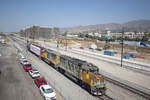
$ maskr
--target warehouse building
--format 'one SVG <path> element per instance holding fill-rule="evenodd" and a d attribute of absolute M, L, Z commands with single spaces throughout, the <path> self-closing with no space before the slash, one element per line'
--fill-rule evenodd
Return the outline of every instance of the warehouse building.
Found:
<path fill-rule="evenodd" d="M 28 27 L 23 30 L 23 33 L 25 37 L 28 37 L 34 39 L 50 39 L 55 37 L 55 35 L 53 29 L 54 28 L 48 27 L 34 26 L 30 26 L 32 27 Z"/>

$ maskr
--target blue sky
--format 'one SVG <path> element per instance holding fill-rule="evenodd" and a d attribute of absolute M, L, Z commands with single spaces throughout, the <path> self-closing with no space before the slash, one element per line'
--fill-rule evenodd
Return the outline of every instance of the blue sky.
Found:
<path fill-rule="evenodd" d="M 45 26 L 49 26 L 54 27 L 52 26 L 61 27 L 69 27 L 83 25 L 97 24 L 114 23 L 123 23 L 128 21 L 142 19 L 146 19 L 150 20 L 150 0 L 0 0 L 0 32 L 11 32 L 18 31 L 23 28 L 27 26 L 36 25 Z"/>

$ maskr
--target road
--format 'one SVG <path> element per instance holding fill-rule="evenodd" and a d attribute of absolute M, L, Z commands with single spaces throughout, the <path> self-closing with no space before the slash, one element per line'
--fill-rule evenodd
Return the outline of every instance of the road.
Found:
<path fill-rule="evenodd" d="M 0 45 L 0 55 L 1 53 L 0 60 L 0 72 L 1 70 L 0 79 L 0 99 L 3 100 L 43 100 L 42 96 L 40 94 L 39 90 L 35 85 L 33 82 L 33 81 L 28 74 L 28 73 L 25 72 L 22 67 L 18 62 L 18 60 L 16 52 L 14 48 L 8 44 L 4 46 Z"/>

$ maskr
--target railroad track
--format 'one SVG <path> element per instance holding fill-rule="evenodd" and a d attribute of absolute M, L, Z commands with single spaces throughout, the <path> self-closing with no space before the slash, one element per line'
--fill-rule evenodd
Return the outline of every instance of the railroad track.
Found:
<path fill-rule="evenodd" d="M 104 79 L 109 82 L 114 84 L 122 88 L 132 92 L 133 93 L 137 94 L 149 100 L 150 100 L 150 93 L 146 93 L 138 89 L 132 87 L 128 85 L 122 83 L 118 81 L 112 79 L 108 77 L 104 76 Z"/>
<path fill-rule="evenodd" d="M 87 51 L 76 49 L 71 49 L 73 50 L 69 50 L 67 51 L 72 52 L 78 54 L 79 54 L 90 57 L 97 59 L 98 59 L 108 62 L 120 65 L 120 61 L 121 63 L 120 58 L 112 57 L 113 56 L 108 56 L 100 54 Z M 130 67 L 128 68 L 133 68 L 145 71 L 150 71 L 150 65 L 148 64 L 138 62 L 134 61 L 130 61 L 130 60 L 123 59 L 123 66 Z"/>
<path fill-rule="evenodd" d="M 107 95 L 105 94 L 101 96 L 96 96 L 98 99 L 103 100 L 115 100 L 113 99 Z M 25 48 L 25 45 L 21 42 L 19 42 L 14 39 L 12 40 L 16 42 L 24 48 Z"/>
<path fill-rule="evenodd" d="M 101 60 L 112 63 L 119 65 L 120 65 L 121 59 L 116 57 L 110 56 L 105 55 L 92 52 L 88 51 L 86 51 L 78 49 L 72 48 L 73 49 L 68 49 L 67 51 L 73 53 L 78 54 L 89 57 Z M 141 63 L 143 62 L 132 61 L 125 59 L 123 59 L 123 66 L 126 66 L 127 67 L 136 69 L 150 72 L 150 65 L 149 64 Z M 58 49 L 57 47 L 51 44 L 52 45 L 44 43 L 43 45 L 43 42 L 41 42 L 37 41 L 40 43 L 44 46 L 51 46 L 51 47 L 56 49 L 57 48 Z M 65 51 L 63 48 L 59 48 L 61 50 Z"/>
<path fill-rule="evenodd" d="M 138 95 L 143 97 L 149 100 L 150 100 L 150 94 L 148 93 L 146 93 L 138 89 L 134 88 L 130 86 L 120 82 L 112 79 L 108 77 L 104 76 L 105 80 L 120 87 L 127 90 L 132 92 L 133 93 L 138 94 Z M 115 100 L 107 95 L 102 95 L 104 96 L 99 96 L 97 97 L 101 100 Z"/>
<path fill-rule="evenodd" d="M 103 100 L 115 100 L 113 99 L 107 95 L 105 94 L 101 96 L 97 96 L 98 99 Z M 14 41 L 18 43 L 24 48 L 25 48 L 25 44 L 24 46 L 23 42 L 17 42 L 15 39 Z"/>
<path fill-rule="evenodd" d="M 102 96 L 98 96 L 98 99 L 103 100 L 114 100 L 114 99 L 105 94 L 105 95 Z"/>

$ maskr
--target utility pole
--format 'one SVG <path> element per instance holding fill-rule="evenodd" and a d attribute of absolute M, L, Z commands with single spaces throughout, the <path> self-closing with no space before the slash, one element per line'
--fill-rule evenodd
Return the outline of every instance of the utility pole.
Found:
<path fill-rule="evenodd" d="M 59 48 L 59 37 L 60 31 L 58 27 L 54 27 L 55 39 L 57 43 L 57 48 Z"/>
<path fill-rule="evenodd" d="M 33 29 L 32 33 L 33 31 L 33 41 L 34 43 L 35 35 L 35 31 L 36 27 L 34 25 L 32 31 Z"/>
<path fill-rule="evenodd" d="M 65 42 L 66 40 L 65 48 L 66 46 L 65 50 L 67 51 L 67 32 L 65 32 Z"/>
<path fill-rule="evenodd" d="M 122 68 L 123 56 L 123 50 L 124 42 L 123 44 L 124 40 L 124 28 L 122 28 L 122 37 L 121 46 L 122 44 L 121 49 L 121 66 Z"/>

